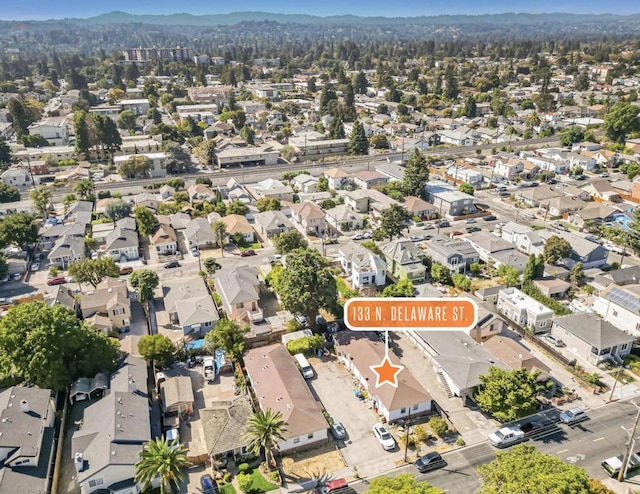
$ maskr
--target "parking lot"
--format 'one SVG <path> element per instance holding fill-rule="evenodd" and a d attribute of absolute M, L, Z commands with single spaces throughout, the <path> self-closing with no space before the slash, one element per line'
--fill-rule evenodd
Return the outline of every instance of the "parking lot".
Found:
<path fill-rule="evenodd" d="M 384 451 L 372 432 L 373 425 L 379 421 L 377 416 L 371 408 L 364 402 L 359 400 L 354 394 L 354 379 L 344 366 L 336 360 L 323 360 L 311 357 L 309 361 L 314 369 L 316 376 L 312 379 L 307 380 L 312 391 L 323 404 L 328 413 L 337 421 L 341 422 L 347 431 L 347 440 L 337 442 L 341 452 L 347 464 L 351 466 L 378 459 L 383 455 L 387 456 L 390 463 L 402 459 L 405 453 L 400 447 L 388 452 Z M 388 428 L 393 433 L 394 428 Z"/>

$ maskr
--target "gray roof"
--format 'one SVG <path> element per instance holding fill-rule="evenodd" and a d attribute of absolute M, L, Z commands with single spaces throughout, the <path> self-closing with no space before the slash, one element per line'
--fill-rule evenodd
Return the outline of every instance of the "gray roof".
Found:
<path fill-rule="evenodd" d="M 72 400 L 77 395 L 90 395 L 96 391 L 101 390 L 106 390 L 109 386 L 109 376 L 104 373 L 99 373 L 93 378 L 82 377 L 72 384 L 69 395 Z"/>
<path fill-rule="evenodd" d="M 425 256 L 424 252 L 417 247 L 410 239 L 401 238 L 393 240 L 382 246 L 381 250 L 386 258 L 394 260 L 402 265 L 414 263 L 422 263 L 422 260 Z"/>
<path fill-rule="evenodd" d="M 619 287 L 616 285 L 609 285 L 606 289 L 601 292 L 600 296 L 626 309 L 635 314 L 640 313 L 640 298 L 638 292 L 638 285 L 634 285 L 623 288 Z"/>
<path fill-rule="evenodd" d="M 248 442 L 243 437 L 244 429 L 249 418 L 253 412 L 251 404 L 247 396 L 243 395 L 236 398 L 232 401 L 224 402 L 214 402 L 211 407 L 199 410 L 203 425 L 204 437 L 207 450 L 210 455 L 215 455 L 220 454 L 246 446 Z"/>
<path fill-rule="evenodd" d="M 122 465 L 131 467 L 137 462 L 144 443 L 149 441 L 151 437 L 150 421 L 147 388 L 147 364 L 140 358 L 129 355 L 120 368 L 111 375 L 110 386 L 104 397 L 90 405 L 84 412 L 82 428 L 74 432 L 72 439 L 72 453 L 81 452 L 85 461 L 85 469 L 77 474 L 77 482 L 82 483 L 110 465 Z"/>
<path fill-rule="evenodd" d="M 171 313 L 176 313 L 181 326 L 191 326 L 196 324 L 207 323 L 219 320 L 219 315 L 212 298 L 208 291 L 204 281 L 200 276 L 181 280 L 173 280 L 163 282 L 163 292 L 166 310 Z"/>
<path fill-rule="evenodd" d="M 578 313 L 554 318 L 554 323 L 581 339 L 590 345 L 599 349 L 603 349 L 610 348 L 614 346 L 633 342 L 635 338 L 618 329 L 613 325 L 599 318 L 595 315 L 590 313 Z"/>
<path fill-rule="evenodd" d="M 214 275 L 214 282 L 216 289 L 228 305 L 232 306 L 236 304 L 254 301 L 258 301 L 260 297 L 258 291 L 260 284 L 257 268 L 253 267 L 238 267 L 218 270 Z"/>
<path fill-rule="evenodd" d="M 193 404 L 194 400 L 193 386 L 192 385 L 191 377 L 187 376 L 175 376 L 167 379 L 161 383 L 160 389 L 163 405 L 165 410 L 180 404 L 187 403 Z"/>
<path fill-rule="evenodd" d="M 515 246 L 511 243 L 486 231 L 480 231 L 472 234 L 464 239 L 468 242 L 490 253 L 494 253 L 504 251 L 514 250 Z"/>
<path fill-rule="evenodd" d="M 66 224 L 59 224 L 52 226 L 48 228 L 44 227 L 40 229 L 39 234 L 44 237 L 51 238 L 59 238 L 65 235 L 80 235 L 84 236 L 85 232 L 85 225 L 78 223 L 70 223 Z"/>
<path fill-rule="evenodd" d="M 383 174 L 392 179 L 398 180 L 400 181 L 404 179 L 405 167 L 399 165 L 395 163 L 384 161 L 386 162 L 382 162 L 374 163 L 375 170 Z"/>
<path fill-rule="evenodd" d="M 43 432 L 39 460 L 37 466 L 20 466 L 11 468 L 7 466 L 0 468 L 0 494 L 31 493 L 35 493 L 46 492 L 46 488 L 49 484 L 50 466 L 53 462 L 55 453 L 55 427 L 46 427 Z"/>
<path fill-rule="evenodd" d="M 267 211 L 259 213 L 253 215 L 255 223 L 259 225 L 265 232 L 278 229 L 290 229 L 294 228 L 290 220 L 280 211 Z"/>
<path fill-rule="evenodd" d="M 440 235 L 434 237 L 428 244 L 428 250 L 432 250 L 437 253 L 447 258 L 453 255 L 459 255 L 465 258 L 474 257 L 479 254 L 476 250 L 469 242 L 456 240 L 452 240 L 445 236 Z"/>
<path fill-rule="evenodd" d="M 108 234 L 105 240 L 106 250 L 112 250 L 139 246 L 139 241 L 137 231 L 126 228 L 117 226 L 116 229 Z"/>
<path fill-rule="evenodd" d="M 77 257 L 84 257 L 85 243 L 83 234 L 82 236 L 78 235 L 66 235 L 62 238 L 58 238 L 49 254 L 49 259 L 56 259 L 66 257 L 74 258 Z"/>
<path fill-rule="evenodd" d="M 186 225 L 185 235 L 188 240 L 195 242 L 197 240 L 199 245 L 210 242 L 211 243 L 216 243 L 216 238 L 210 224 L 206 218 L 200 217 L 192 220 L 188 223 Z"/>
<path fill-rule="evenodd" d="M 610 277 L 613 282 L 619 285 L 636 284 L 640 282 L 640 266 L 631 266 L 631 267 L 614 270 L 608 272 L 606 276 Z"/>
<path fill-rule="evenodd" d="M 526 265 L 528 261 L 528 256 L 518 251 L 514 250 L 497 252 L 490 255 L 493 259 L 503 264 L 505 264 L 515 268 L 521 273 L 523 272 Z"/>

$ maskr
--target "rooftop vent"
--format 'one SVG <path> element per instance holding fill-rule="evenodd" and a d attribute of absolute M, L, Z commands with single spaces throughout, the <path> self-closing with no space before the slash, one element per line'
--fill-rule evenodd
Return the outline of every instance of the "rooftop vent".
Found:
<path fill-rule="evenodd" d="M 21 408 L 22 412 L 27 413 L 29 413 L 30 409 L 29 406 L 28 401 L 23 399 L 22 401 L 21 399 Z"/>

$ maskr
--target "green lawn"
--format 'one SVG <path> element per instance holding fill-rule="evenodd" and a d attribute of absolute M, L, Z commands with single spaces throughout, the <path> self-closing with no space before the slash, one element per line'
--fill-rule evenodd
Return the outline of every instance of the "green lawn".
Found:
<path fill-rule="evenodd" d="M 243 245 L 245 246 L 238 246 L 238 248 L 240 251 L 251 250 L 259 249 L 261 248 L 261 244 L 258 242 L 254 242 L 254 243 Z"/>
<path fill-rule="evenodd" d="M 226 484 L 220 487 L 220 493 L 223 494 L 236 494 L 236 491 L 233 485 L 231 484 Z"/>
<path fill-rule="evenodd" d="M 278 488 L 278 486 L 270 482 L 262 475 L 258 469 L 253 469 L 250 473 L 244 474 L 238 474 L 238 480 L 241 486 L 240 480 L 240 476 L 246 475 L 250 478 L 250 482 L 245 490 L 249 494 L 258 494 L 268 492 L 274 490 Z"/>

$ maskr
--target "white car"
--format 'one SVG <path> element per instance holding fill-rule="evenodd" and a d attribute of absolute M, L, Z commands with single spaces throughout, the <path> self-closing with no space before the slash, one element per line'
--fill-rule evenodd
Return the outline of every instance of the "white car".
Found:
<path fill-rule="evenodd" d="M 34 262 L 33 264 L 32 262 L 31 268 L 30 268 L 32 272 L 38 271 L 40 267 L 40 263 L 38 262 Z"/>
<path fill-rule="evenodd" d="M 382 446 L 384 450 L 388 451 L 393 450 L 396 446 L 395 440 L 391 434 L 386 427 L 382 424 L 375 424 L 373 427 L 373 431 L 374 435 L 379 442 Z"/>
<path fill-rule="evenodd" d="M 359 233 L 360 234 L 356 234 L 353 238 L 353 240 L 363 240 L 365 238 L 364 235 Z"/>

